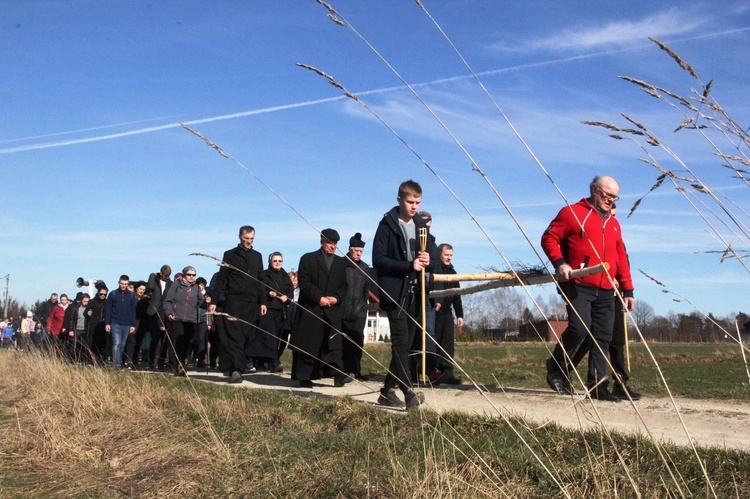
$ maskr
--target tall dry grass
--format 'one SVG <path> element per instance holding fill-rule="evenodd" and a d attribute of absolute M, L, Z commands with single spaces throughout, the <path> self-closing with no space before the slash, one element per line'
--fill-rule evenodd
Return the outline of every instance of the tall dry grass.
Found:
<path fill-rule="evenodd" d="M 0 364 L 0 377 L 4 380 L 0 392 L 5 410 L 12 407 L 14 413 L 4 415 L 8 442 L 3 449 L 3 466 L 12 468 L 14 480 L 24 480 L 22 491 L 33 496 L 97 496 L 109 490 L 113 495 L 196 496 L 195 483 L 208 480 L 214 470 L 227 462 L 228 456 L 225 448 L 215 440 L 209 423 L 202 416 L 189 421 L 174 417 L 173 407 L 192 407 L 199 416 L 202 410 L 199 396 L 191 390 L 165 390 L 154 376 L 125 376 L 119 371 L 66 364 L 54 357 L 16 352 L 3 352 Z"/>

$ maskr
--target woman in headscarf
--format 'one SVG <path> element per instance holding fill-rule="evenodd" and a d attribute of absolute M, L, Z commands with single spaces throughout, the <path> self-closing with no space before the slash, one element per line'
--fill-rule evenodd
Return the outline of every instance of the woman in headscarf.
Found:
<path fill-rule="evenodd" d="M 288 273 L 282 268 L 283 258 L 281 252 L 273 252 L 269 257 L 269 265 L 263 276 L 264 289 L 267 294 L 267 313 L 261 317 L 257 334 L 252 349 L 252 355 L 256 360 L 256 368 L 260 368 L 267 363 L 269 372 L 282 373 L 283 368 L 279 358 L 288 339 L 290 326 L 290 315 L 289 306 L 292 302 L 294 287 Z"/>

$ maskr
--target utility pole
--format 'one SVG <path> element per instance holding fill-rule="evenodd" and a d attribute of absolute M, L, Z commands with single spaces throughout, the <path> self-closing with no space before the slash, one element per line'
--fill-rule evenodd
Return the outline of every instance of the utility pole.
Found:
<path fill-rule="evenodd" d="M 4 308 L 3 317 L 4 319 L 8 317 L 9 294 L 9 280 L 10 274 L 6 274 L 8 275 L 4 276 L 6 280 L 6 285 L 4 303 Z"/>

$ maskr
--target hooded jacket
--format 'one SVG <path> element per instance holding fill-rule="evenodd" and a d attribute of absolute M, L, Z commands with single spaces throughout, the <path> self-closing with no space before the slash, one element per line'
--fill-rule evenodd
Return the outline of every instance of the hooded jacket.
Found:
<path fill-rule="evenodd" d="M 616 218 L 609 213 L 604 216 L 585 198 L 572 205 L 562 208 L 545 231 L 541 240 L 542 249 L 556 269 L 565 262 L 574 269 L 598 265 L 601 261 L 609 264 L 608 276 L 617 281 L 624 296 L 633 296 L 633 285 L 627 253 L 622 237 L 620 224 Z M 612 282 L 604 272 L 575 279 L 571 281 L 577 284 L 609 290 L 613 289 Z"/>

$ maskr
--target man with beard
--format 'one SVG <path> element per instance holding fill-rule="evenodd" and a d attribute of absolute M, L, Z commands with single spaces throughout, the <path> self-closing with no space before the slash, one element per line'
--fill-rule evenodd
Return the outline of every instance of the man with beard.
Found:
<path fill-rule="evenodd" d="M 239 383 L 243 381 L 242 374 L 246 367 L 245 345 L 259 317 L 266 314 L 266 294 L 262 285 L 263 261 L 261 254 L 252 248 L 255 236 L 255 229 L 251 226 L 242 226 L 239 230 L 239 245 L 225 252 L 222 261 L 228 266 L 222 266 L 214 285 L 210 290 L 211 303 L 208 309 L 209 314 L 216 311 L 216 303 L 222 296 L 224 300 L 224 314 L 240 320 L 226 320 L 222 329 L 223 334 L 220 338 L 220 356 L 222 369 L 232 383 Z"/>
<path fill-rule="evenodd" d="M 306 254 L 301 257 L 298 270 L 298 276 L 300 292 L 298 313 L 293 327 L 290 344 L 293 352 L 292 379 L 298 380 L 301 387 L 311 388 L 313 384 L 312 380 L 320 378 L 320 369 L 324 366 L 334 373 L 334 386 L 340 387 L 353 380 L 343 370 L 341 325 L 343 309 L 341 305 L 347 293 L 346 268 L 345 260 L 335 253 L 340 236 L 334 229 L 327 228 L 321 232 L 320 249 Z"/>

